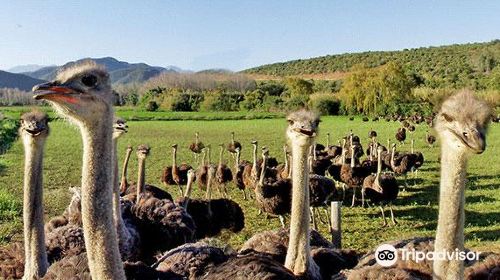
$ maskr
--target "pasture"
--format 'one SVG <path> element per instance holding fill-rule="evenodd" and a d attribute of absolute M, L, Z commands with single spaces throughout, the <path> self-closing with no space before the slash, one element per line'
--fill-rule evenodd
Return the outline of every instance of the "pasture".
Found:
<path fill-rule="evenodd" d="M 124 158 L 126 145 L 136 146 L 143 143 L 151 145 L 151 153 L 146 162 L 146 182 L 161 187 L 160 178 L 163 166 L 171 165 L 171 144 L 179 144 L 178 160 L 195 166 L 192 154 L 187 148 L 194 140 L 194 132 L 199 131 L 201 142 L 212 145 L 212 163 L 218 160 L 218 143 L 229 143 L 231 130 L 235 132 L 237 141 L 243 143 L 242 158 L 251 160 L 251 140 L 258 139 L 260 147 L 268 146 L 272 155 L 282 162 L 282 147 L 285 142 L 286 121 L 282 118 L 272 119 L 197 121 L 193 120 L 173 121 L 128 121 L 129 132 L 120 139 L 118 148 L 120 165 Z M 382 228 L 379 208 L 342 207 L 343 247 L 366 251 L 384 241 L 417 236 L 433 236 L 436 228 L 438 200 L 439 164 L 439 143 L 431 148 L 424 142 L 428 125 L 418 125 L 415 133 L 407 135 L 407 145 L 398 146 L 399 150 L 410 150 L 409 139 L 415 139 L 415 149 L 424 153 L 425 161 L 416 178 L 408 175 L 410 187 L 400 194 L 395 203 L 394 210 L 398 225 Z M 492 123 L 487 140 L 488 146 L 483 154 L 475 156 L 470 160 L 466 193 L 466 220 L 465 224 L 466 246 L 481 251 L 500 251 L 500 163 L 497 158 L 500 151 L 500 126 Z M 68 187 L 80 185 L 82 143 L 77 129 L 61 119 L 51 122 L 51 131 L 47 142 L 44 166 L 44 199 L 47 218 L 61 213 L 69 201 Z M 17 140 L 6 154 L 0 155 L 0 243 L 21 239 L 22 225 L 21 217 L 22 202 L 23 154 L 22 144 Z M 385 145 L 389 137 L 394 142 L 394 135 L 400 124 L 395 122 L 362 122 L 359 116 L 352 122 L 346 117 L 323 117 L 317 142 L 325 145 L 327 132 L 331 132 L 333 145 L 351 130 L 362 139 L 363 146 L 366 151 L 369 130 L 374 129 L 379 133 L 378 141 Z M 280 227 L 279 220 L 275 218 L 266 219 L 265 215 L 257 216 L 258 210 L 253 200 L 244 201 L 241 192 L 230 183 L 228 187 L 230 197 L 241 205 L 245 213 L 245 227 L 238 235 L 225 232 L 218 238 L 236 249 L 256 232 Z M 129 167 L 129 181 L 136 181 L 137 161 L 134 152 Z M 224 157 L 229 166 L 235 166 L 232 158 L 226 151 Z M 322 223 L 319 228 L 324 236 L 329 236 L 327 225 Z M 172 186 L 168 191 L 174 196 L 178 195 L 177 187 Z M 195 186 L 193 197 L 203 196 Z M 343 205 L 350 205 L 349 195 Z"/>

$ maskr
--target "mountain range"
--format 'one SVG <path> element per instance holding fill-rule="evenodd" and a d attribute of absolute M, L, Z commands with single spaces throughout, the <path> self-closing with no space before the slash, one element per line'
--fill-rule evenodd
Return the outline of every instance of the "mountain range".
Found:
<path fill-rule="evenodd" d="M 34 85 L 45 82 L 44 80 L 34 78 L 21 74 L 12 73 L 0 70 L 0 88 L 16 88 L 25 91 L 30 91 Z"/>
<path fill-rule="evenodd" d="M 33 85 L 41 82 L 53 80 L 56 76 L 58 70 L 84 60 L 92 60 L 99 64 L 104 65 L 110 74 L 111 81 L 114 85 L 118 84 L 139 83 L 143 82 L 162 73 L 169 72 L 182 72 L 183 70 L 174 66 L 161 67 L 157 66 L 153 66 L 143 63 L 129 63 L 124 61 L 120 61 L 112 57 L 105 57 L 101 58 L 84 58 L 76 61 L 72 61 L 60 66 L 50 66 L 28 65 L 18 66 L 11 68 L 9 72 L 5 71 L 0 71 L 0 87 L 17 88 L 23 90 L 31 90 Z M 24 70 L 33 70 L 33 71 L 21 72 Z"/>

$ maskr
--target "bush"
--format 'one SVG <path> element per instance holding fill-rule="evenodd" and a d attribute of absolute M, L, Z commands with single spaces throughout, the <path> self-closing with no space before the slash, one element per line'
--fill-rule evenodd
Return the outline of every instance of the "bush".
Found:
<path fill-rule="evenodd" d="M 219 92 L 212 92 L 204 94 L 204 99 L 200 106 L 202 110 L 207 111 L 238 111 L 239 107 L 239 104 L 244 98 L 243 94 L 239 93 L 229 93 L 223 92 L 217 91 Z"/>
<path fill-rule="evenodd" d="M 159 106 L 156 101 L 149 101 L 146 106 L 145 109 L 147 111 L 153 112 L 158 110 Z"/>
<path fill-rule="evenodd" d="M 310 99 L 309 103 L 311 108 L 312 109 L 318 112 L 323 115 L 337 115 L 339 114 L 340 106 L 340 101 L 332 94 L 314 94 L 310 96 Z"/>

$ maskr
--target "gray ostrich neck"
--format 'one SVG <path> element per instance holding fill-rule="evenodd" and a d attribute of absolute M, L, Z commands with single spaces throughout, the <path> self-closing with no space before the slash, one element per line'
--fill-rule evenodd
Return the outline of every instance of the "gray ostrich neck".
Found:
<path fill-rule="evenodd" d="M 313 280 L 318 270 L 316 265 L 310 255 L 309 234 L 310 236 L 309 213 L 309 196 L 308 177 L 309 171 L 308 162 L 309 150 L 310 146 L 302 146 L 292 143 L 292 160 L 293 164 L 292 189 L 292 199 L 290 227 L 290 238 L 286 255 L 285 266 L 296 275 L 310 275 Z"/>
<path fill-rule="evenodd" d="M 124 273 L 118 247 L 116 230 L 113 221 L 113 212 L 109 205 L 112 204 L 113 180 L 113 158 L 112 127 L 113 113 L 111 108 L 103 117 L 101 121 L 81 126 L 83 141 L 82 193 L 82 216 L 83 228 L 90 272 L 93 279 L 125 279 Z"/>
<path fill-rule="evenodd" d="M 378 182 L 382 169 L 382 168 L 381 151 L 377 151 L 377 169 L 376 178 L 376 182 Z"/>
<path fill-rule="evenodd" d="M 241 150 L 237 149 L 236 154 L 235 164 L 235 168 L 236 172 L 238 171 L 240 160 L 240 151 Z"/>
<path fill-rule="evenodd" d="M 23 209 L 25 260 L 24 279 L 39 279 L 46 273 L 48 266 L 45 244 L 43 217 L 43 199 L 42 166 L 43 150 L 45 142 L 44 137 L 36 140 L 31 137 L 23 134 L 23 141 L 25 152 L 24 188 Z"/>
<path fill-rule="evenodd" d="M 255 143 L 253 146 L 253 164 L 252 168 L 253 170 L 257 170 L 257 146 Z"/>
<path fill-rule="evenodd" d="M 354 151 L 354 150 L 351 145 L 351 160 L 350 164 L 351 168 L 355 167 Z"/>
<path fill-rule="evenodd" d="M 263 160 L 261 170 L 261 172 L 259 180 L 259 185 L 262 186 L 264 185 L 264 180 L 266 168 L 267 162 L 267 156 L 265 155 L 263 155 Z"/>
<path fill-rule="evenodd" d="M 187 183 L 186 188 L 184 195 L 185 200 L 184 203 L 184 208 L 187 208 L 188 202 L 191 195 L 193 182 L 194 179 L 193 176 L 188 175 L 187 179 Z"/>
<path fill-rule="evenodd" d="M 448 143 L 442 140 L 441 157 L 441 172 L 439 202 L 439 212 L 435 243 L 435 252 L 451 252 L 457 250 L 464 251 L 464 225 L 465 211 L 464 209 L 465 197 L 464 193 L 465 189 L 465 180 L 467 161 L 466 154 L 452 150 Z M 434 271 L 436 279 L 463 279 L 464 266 L 462 261 L 452 260 L 454 261 L 439 260 L 441 261 L 434 261 Z"/>
<path fill-rule="evenodd" d="M 113 218 L 117 233 L 118 237 L 119 244 L 123 244 L 123 242 L 128 238 L 128 233 L 125 229 L 124 221 L 121 214 L 120 195 L 120 184 L 118 184 L 119 179 L 118 178 L 118 165 L 117 146 L 118 138 L 113 137 L 113 154 L 112 158 L 113 164 Z"/>

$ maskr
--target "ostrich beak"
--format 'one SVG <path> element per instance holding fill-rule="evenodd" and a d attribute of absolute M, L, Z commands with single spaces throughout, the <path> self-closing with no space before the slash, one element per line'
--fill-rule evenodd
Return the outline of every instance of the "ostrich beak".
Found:
<path fill-rule="evenodd" d="M 79 92 L 75 90 L 70 87 L 64 85 L 60 85 L 54 82 L 49 82 L 34 86 L 32 90 L 35 94 L 33 99 L 40 100 L 54 100 L 58 99 L 72 103 L 76 103 L 77 99 L 70 95 L 79 94 Z"/>
<path fill-rule="evenodd" d="M 483 153 L 486 147 L 486 141 L 484 133 L 480 132 L 478 129 L 472 128 L 464 132 L 460 135 L 458 135 L 459 137 L 465 145 L 469 147 L 474 153 L 479 154 Z"/>

